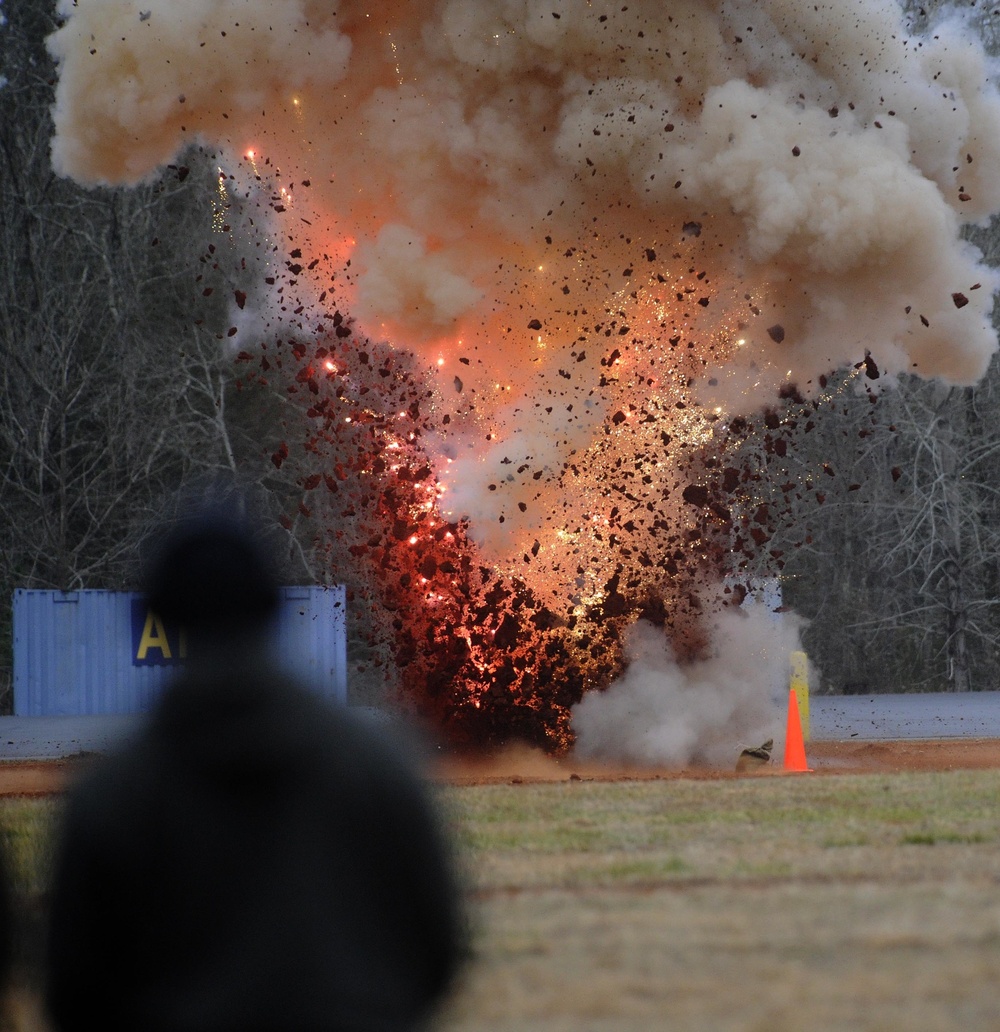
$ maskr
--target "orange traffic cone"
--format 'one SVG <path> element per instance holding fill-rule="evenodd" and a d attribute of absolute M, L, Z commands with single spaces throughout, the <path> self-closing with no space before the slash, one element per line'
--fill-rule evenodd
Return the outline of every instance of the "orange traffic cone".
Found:
<path fill-rule="evenodd" d="M 788 715 L 784 759 L 784 770 L 791 772 L 807 772 L 811 771 L 807 764 L 797 697 L 796 693 L 793 688 L 789 693 Z"/>

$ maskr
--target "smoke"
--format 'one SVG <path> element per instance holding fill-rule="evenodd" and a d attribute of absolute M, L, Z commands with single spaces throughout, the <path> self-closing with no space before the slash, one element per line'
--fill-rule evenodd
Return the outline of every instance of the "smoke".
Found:
<path fill-rule="evenodd" d="M 957 12 L 916 33 L 894 0 L 677 0 L 519 0 L 362 3 L 358 0 L 60 0 L 64 24 L 48 41 L 59 66 L 52 148 L 54 169 L 85 184 L 136 183 L 198 142 L 220 149 L 234 167 L 252 150 L 276 188 L 274 239 L 292 242 L 290 272 L 270 277 L 283 310 L 309 309 L 326 326 L 331 305 L 350 313 L 362 333 L 413 350 L 426 371 L 425 394 L 400 441 L 416 440 L 434 468 L 436 517 L 464 527 L 482 566 L 529 588 L 544 627 L 599 663 L 606 658 L 585 624 L 632 619 L 655 597 L 699 615 L 699 579 L 717 583 L 723 562 L 745 563 L 733 541 L 759 535 L 746 482 L 724 460 L 727 419 L 795 389 L 807 397 L 826 372 L 870 358 L 868 369 L 972 384 L 984 373 L 997 344 L 990 317 L 1000 278 L 961 231 L 1000 210 L 1000 107 L 995 64 Z M 719 693 L 682 689 L 685 677 L 734 679 L 724 657 L 699 670 L 670 673 L 672 705 Z M 705 751 L 705 722 L 693 716 L 681 742 L 662 750 Z M 638 630 L 637 693 L 649 661 L 671 668 Z M 606 701 L 588 698 L 574 718 L 581 728 L 623 693 L 617 687 Z M 414 507 L 399 524 L 429 516 Z M 510 678 L 526 678 L 527 658 Z"/>
<path fill-rule="evenodd" d="M 326 4 L 293 3 L 283 4 L 279 18 L 271 5 L 233 0 L 135 3 L 128 0 L 60 0 L 59 14 L 67 23 L 50 38 L 51 51 L 62 66 L 54 117 L 57 124 L 51 152 L 55 170 L 82 183 L 134 184 L 177 155 L 196 136 L 227 139 L 231 122 L 238 134 L 255 122 L 271 99 L 308 82 L 321 89 L 330 87 L 345 75 L 351 42 L 336 30 L 332 14 L 322 14 Z"/>
<path fill-rule="evenodd" d="M 679 664 L 662 629 L 640 620 L 628 630 L 625 645 L 627 672 L 604 692 L 587 694 L 573 710 L 573 725 L 577 735 L 576 755 L 585 760 L 625 761 L 641 765 L 676 767 L 694 763 L 725 767 L 734 765 L 740 747 L 755 747 L 772 737 L 782 749 L 781 704 L 787 701 L 790 653 L 798 648 L 799 623 L 791 614 L 773 615 L 758 607 L 748 611 L 729 610 L 718 613 L 712 620 L 712 652 L 704 660 Z"/>
<path fill-rule="evenodd" d="M 881 369 L 971 383 L 983 373 L 996 344 L 989 317 L 998 276 L 959 235 L 962 223 L 982 221 L 1000 207 L 1000 109 L 990 60 L 956 16 L 918 37 L 893 2 L 577 3 L 554 0 L 367 4 L 236 0 L 62 0 L 65 24 L 49 41 L 60 68 L 52 152 L 55 169 L 84 183 L 132 183 L 152 174 L 194 140 L 267 154 L 287 179 L 311 182 L 295 199 L 317 253 L 334 251 L 333 237 L 350 237 L 354 262 L 338 284 L 365 332 L 420 349 L 455 412 L 439 451 L 457 464 L 446 478 L 463 486 L 461 511 L 500 554 L 514 526 L 535 536 L 545 517 L 517 512 L 533 485 L 522 477 L 512 484 L 496 458 L 461 447 L 484 430 L 522 457 L 536 454 L 538 439 L 561 441 L 560 456 L 586 448 L 616 400 L 593 394 L 608 317 L 662 344 L 662 366 L 685 365 L 664 341 L 695 332 L 697 358 L 674 383 L 664 377 L 639 395 L 676 391 L 731 412 L 753 408 L 786 380 L 799 384 L 872 351 Z M 502 472 L 506 486 L 499 496 L 487 490 Z M 582 404 L 601 412 L 580 420 Z"/>

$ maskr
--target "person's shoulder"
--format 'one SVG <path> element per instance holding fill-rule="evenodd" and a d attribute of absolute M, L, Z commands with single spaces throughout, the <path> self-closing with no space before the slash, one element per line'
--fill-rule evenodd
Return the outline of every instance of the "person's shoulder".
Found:
<path fill-rule="evenodd" d="M 142 797 L 152 774 L 162 775 L 162 765 L 156 757 L 154 744 L 145 725 L 142 730 L 110 752 L 90 757 L 83 761 L 68 790 L 69 809 L 88 822 L 98 822 L 102 813 L 117 815 L 119 820 L 129 813 L 130 807 L 143 806 Z"/>
<path fill-rule="evenodd" d="M 317 719 L 311 723 L 311 735 L 329 760 L 336 760 L 334 766 L 342 770 L 347 765 L 353 772 L 353 776 L 388 783 L 422 780 L 429 762 L 429 750 L 423 737 L 415 726 L 400 715 L 330 703 L 318 698 Z"/>

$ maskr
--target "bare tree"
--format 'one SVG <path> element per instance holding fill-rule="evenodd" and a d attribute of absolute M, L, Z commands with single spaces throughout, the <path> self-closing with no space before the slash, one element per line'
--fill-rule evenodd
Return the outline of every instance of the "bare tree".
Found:
<path fill-rule="evenodd" d="M 120 588 L 134 578 L 137 543 L 167 498 L 192 474 L 236 465 L 226 406 L 232 363 L 217 329 L 226 313 L 211 295 L 212 268 L 199 263 L 212 237 L 212 198 L 216 168 L 203 156 L 192 154 L 188 167 L 169 169 L 158 181 L 132 190 L 85 190 L 54 175 L 49 162 L 53 70 L 43 39 L 55 27 L 52 5 L 41 0 L 3 7 L 8 20 L 0 30 L 0 70 L 5 117 L 0 126 L 0 297 L 0 578 L 4 655 L 9 655 L 9 601 L 14 587 Z"/>
<path fill-rule="evenodd" d="M 742 461 L 765 472 L 756 480 L 754 503 L 768 506 L 767 540 L 748 564 L 757 571 L 782 574 L 786 602 L 811 621 L 805 638 L 829 688 L 840 690 L 963 690 L 994 687 L 1000 670 L 996 645 L 1000 624 L 997 595 L 1000 518 L 996 480 L 1000 446 L 996 434 L 998 371 L 995 363 L 981 385 L 966 389 L 906 377 L 878 394 L 858 388 L 862 377 L 856 369 L 832 378 L 823 397 L 808 404 L 790 403 L 771 417 L 772 430 L 758 427 L 743 446 Z"/>

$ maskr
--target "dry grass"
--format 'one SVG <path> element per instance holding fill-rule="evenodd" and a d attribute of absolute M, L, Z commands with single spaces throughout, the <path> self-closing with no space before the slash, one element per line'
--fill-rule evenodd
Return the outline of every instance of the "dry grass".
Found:
<path fill-rule="evenodd" d="M 474 956 L 441 1024 L 447 1032 L 504 1029 L 546 1032 L 644 1029 L 739 1030 L 920 1030 L 1000 1028 L 996 987 L 1000 974 L 1000 771 L 828 777 L 779 777 L 718 781 L 570 782 L 452 788 L 445 792 L 470 887 Z"/>
<path fill-rule="evenodd" d="M 61 803 L 55 798 L 15 797 L 0 799 L 0 844 L 14 892 L 20 897 L 37 898 L 46 890 L 51 874 L 54 833 Z"/>
<path fill-rule="evenodd" d="M 1000 769 L 925 773 L 766 777 L 716 780 L 576 781 L 474 785 L 442 789 L 468 885 L 473 951 L 461 984 L 440 1020 L 440 1032 L 510 1030 L 520 1032 L 622 1032 L 659 1029 L 758 1032 L 1000 1029 Z M 13 855 L 18 891 L 30 898 L 44 889 L 55 804 L 45 800 L 11 800 L 0 804 L 0 836 Z M 21 992 L 15 1015 L 0 1031 L 43 1032 L 34 995 Z"/>

